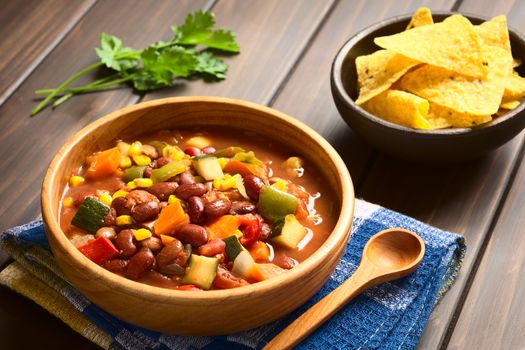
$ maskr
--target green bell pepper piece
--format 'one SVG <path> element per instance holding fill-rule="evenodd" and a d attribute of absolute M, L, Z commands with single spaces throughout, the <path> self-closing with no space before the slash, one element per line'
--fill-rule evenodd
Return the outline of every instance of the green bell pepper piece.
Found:
<path fill-rule="evenodd" d="M 285 217 L 286 215 L 295 213 L 299 201 L 295 196 L 279 190 L 271 186 L 266 186 L 261 189 L 259 196 L 258 205 L 259 214 L 273 222 L 275 222 Z"/>

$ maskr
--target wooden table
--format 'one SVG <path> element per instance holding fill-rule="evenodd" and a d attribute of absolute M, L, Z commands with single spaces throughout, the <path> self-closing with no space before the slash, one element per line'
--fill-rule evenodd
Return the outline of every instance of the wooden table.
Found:
<path fill-rule="evenodd" d="M 456 283 L 433 312 L 419 345 L 420 349 L 450 348 L 467 349 L 525 349 L 525 314 L 522 307 L 525 294 L 525 283 L 520 282 L 525 266 L 525 168 L 520 166 L 524 153 L 524 134 L 480 160 L 449 166 L 424 166 L 395 159 L 381 154 L 354 135 L 338 115 L 332 100 L 329 85 L 330 64 L 338 48 L 355 32 L 384 18 L 409 13 L 423 5 L 435 10 L 453 10 L 490 17 L 506 13 L 509 25 L 525 33 L 525 1 L 463 0 L 395 1 L 373 0 L 338 1 L 330 0 L 217 0 L 160 1 L 146 0 L 4 0 L 0 9 L 0 175 L 0 230 L 32 220 L 40 215 L 39 190 L 46 168 L 54 154 L 69 136 L 90 122 L 115 109 L 142 101 L 169 96 L 194 95 L 218 95 L 244 99 L 273 107 L 300 119 L 326 137 L 344 158 L 354 180 L 357 196 L 417 218 L 441 228 L 463 234 L 467 240 L 468 250 L 464 264 Z M 138 48 L 157 40 L 169 38 L 171 24 L 182 22 L 188 12 L 207 8 L 215 12 L 218 24 L 236 31 L 242 54 L 226 59 L 231 64 L 226 81 L 212 84 L 197 81 L 147 94 L 137 94 L 128 89 L 119 89 L 77 97 L 55 110 L 47 109 L 33 119 L 28 116 L 35 105 L 34 90 L 57 85 L 74 72 L 96 61 L 94 50 L 102 31 L 122 37 L 126 45 Z M 95 348 L 97 347 L 33 303 L 6 288 L 0 287 L 0 348 Z M 0 251 L 0 266 L 4 267 L 11 260 Z"/>

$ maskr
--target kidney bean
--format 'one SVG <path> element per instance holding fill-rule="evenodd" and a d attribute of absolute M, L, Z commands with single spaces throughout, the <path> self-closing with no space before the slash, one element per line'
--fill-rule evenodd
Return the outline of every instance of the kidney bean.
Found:
<path fill-rule="evenodd" d="M 132 201 L 134 205 L 148 202 L 153 201 L 159 202 L 158 198 L 154 195 L 144 190 L 135 189 L 137 190 L 133 190 L 126 195 L 126 198 Z"/>
<path fill-rule="evenodd" d="M 120 252 L 123 257 L 129 257 L 133 255 L 137 250 L 134 240 L 133 231 L 129 229 L 126 229 L 119 232 L 114 242 L 116 247 Z"/>
<path fill-rule="evenodd" d="M 134 205 L 133 201 L 125 197 L 118 197 L 112 200 L 111 206 L 115 209 L 116 213 L 117 216 L 124 215 L 130 215 L 132 209 Z"/>
<path fill-rule="evenodd" d="M 144 203 L 138 204 L 131 209 L 131 215 L 136 222 L 143 222 L 152 220 L 157 217 L 160 211 L 160 206 L 158 201 L 151 201 Z"/>
<path fill-rule="evenodd" d="M 185 153 L 191 156 L 198 156 L 202 155 L 202 151 L 199 148 L 195 147 L 188 147 L 184 150 L 184 154 Z"/>
<path fill-rule="evenodd" d="M 160 183 L 156 183 L 149 187 L 147 189 L 148 192 L 156 196 L 160 201 L 164 201 L 168 200 L 169 196 L 173 194 L 174 193 L 176 188 L 179 186 L 177 182 L 158 182 Z"/>
<path fill-rule="evenodd" d="M 107 270 L 118 273 L 124 273 L 126 268 L 128 264 L 128 260 L 120 259 L 113 259 L 105 262 L 104 266 Z"/>
<path fill-rule="evenodd" d="M 160 268 L 161 272 L 166 275 L 171 276 L 183 276 L 185 272 L 185 268 L 180 266 L 176 263 L 171 263 L 173 264 L 166 265 Z"/>
<path fill-rule="evenodd" d="M 149 166 L 147 167 L 146 167 L 143 173 L 142 177 L 145 178 L 150 178 L 151 176 L 152 168 L 153 167 Z"/>
<path fill-rule="evenodd" d="M 84 201 L 87 197 L 91 197 L 95 198 L 96 196 L 96 189 L 92 188 L 88 188 L 86 189 L 82 189 L 71 191 L 71 195 L 73 199 L 73 205 L 76 207 L 80 206 Z"/>
<path fill-rule="evenodd" d="M 163 247 L 163 245 L 161 239 L 157 237 L 153 236 L 152 237 L 145 239 L 140 242 L 141 246 L 149 249 L 154 253 L 156 253 L 160 251 Z"/>
<path fill-rule="evenodd" d="M 204 220 L 204 203 L 201 197 L 193 196 L 189 197 L 187 201 L 188 205 L 188 213 L 190 217 L 190 219 L 192 223 L 201 224 Z"/>
<path fill-rule="evenodd" d="M 153 267 L 155 260 L 153 253 L 148 249 L 143 248 L 138 252 L 134 255 L 133 255 L 129 261 L 126 272 L 126 276 L 131 279 L 136 280 L 140 279 L 145 274 Z"/>
<path fill-rule="evenodd" d="M 202 149 L 202 152 L 205 154 L 211 154 L 217 151 L 216 150 L 213 146 L 207 146 Z"/>
<path fill-rule="evenodd" d="M 208 239 L 208 235 L 206 229 L 201 226 L 193 224 L 186 224 L 179 228 L 176 233 L 177 238 L 184 242 L 188 243 L 195 247 L 198 247 L 206 243 Z"/>
<path fill-rule="evenodd" d="M 272 230 L 268 223 L 260 221 L 261 222 L 260 231 L 259 240 L 264 241 L 266 241 L 270 235 Z"/>
<path fill-rule="evenodd" d="M 181 185 L 175 190 L 174 194 L 179 198 L 185 200 L 192 196 L 200 196 L 204 195 L 207 191 L 204 185 L 199 183 L 195 183 L 193 184 L 185 184 Z"/>
<path fill-rule="evenodd" d="M 287 256 L 284 256 L 280 259 L 275 259 L 274 262 L 275 264 L 284 269 L 290 269 L 297 265 L 298 265 L 298 261 L 292 258 Z"/>
<path fill-rule="evenodd" d="M 173 161 L 174 160 L 168 157 L 159 157 L 155 162 L 155 167 L 158 168 L 159 168 Z"/>
<path fill-rule="evenodd" d="M 196 182 L 193 175 L 188 171 L 184 172 L 179 175 L 179 182 L 181 185 L 188 184 L 192 184 L 196 183 Z"/>
<path fill-rule="evenodd" d="M 148 279 L 152 281 L 155 285 L 156 284 L 163 286 L 169 286 L 170 282 L 174 282 L 169 277 L 163 274 L 153 270 L 148 271 Z"/>
<path fill-rule="evenodd" d="M 162 272 L 162 268 L 174 263 L 178 264 L 182 267 L 186 267 L 188 257 L 185 251 L 182 243 L 177 239 L 171 242 L 164 246 L 160 252 L 156 256 L 157 265 Z"/>
<path fill-rule="evenodd" d="M 116 223 L 117 212 L 115 208 L 110 208 L 110 210 L 104 219 L 104 225 L 109 226 L 115 225 Z"/>
<path fill-rule="evenodd" d="M 263 186 L 265 185 L 263 180 L 261 178 L 250 174 L 243 177 L 246 191 L 249 197 L 253 199 L 254 200 L 258 200 L 259 196 L 259 194 Z"/>
<path fill-rule="evenodd" d="M 214 238 L 216 239 L 211 240 L 205 244 L 198 247 L 198 253 L 201 255 L 211 257 L 215 256 L 219 254 L 223 253 L 226 245 L 224 241 L 223 240 L 219 238 Z"/>
<path fill-rule="evenodd" d="M 117 235 L 115 230 L 113 227 L 109 226 L 106 226 L 102 227 L 96 231 L 95 237 L 99 238 L 100 237 L 104 237 L 110 240 L 111 240 L 115 239 Z"/>
<path fill-rule="evenodd" d="M 230 200 L 222 198 L 219 198 L 204 204 L 204 210 L 205 214 L 211 217 L 216 217 L 224 215 L 230 212 L 232 205 Z"/>
<path fill-rule="evenodd" d="M 213 287 L 220 289 L 227 289 L 239 287 L 243 286 L 249 283 L 243 279 L 234 276 L 231 272 L 224 268 L 219 266 L 217 272 L 217 274 L 213 282 Z"/>
<path fill-rule="evenodd" d="M 147 144 L 143 144 L 145 145 L 142 145 L 141 150 L 144 154 L 152 159 L 156 159 L 160 156 L 159 155 L 155 147 L 152 146 Z"/>
<path fill-rule="evenodd" d="M 233 203 L 229 213 L 234 214 L 247 214 L 252 212 L 256 210 L 256 205 L 248 201 L 237 201 Z"/>

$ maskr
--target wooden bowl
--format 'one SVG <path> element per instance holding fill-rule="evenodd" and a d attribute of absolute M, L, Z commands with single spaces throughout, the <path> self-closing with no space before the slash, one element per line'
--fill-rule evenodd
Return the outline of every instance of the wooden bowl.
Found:
<path fill-rule="evenodd" d="M 371 144 L 386 153 L 403 158 L 430 163 L 435 162 L 443 163 L 459 161 L 478 157 L 504 144 L 520 133 L 525 126 L 525 103 L 486 124 L 471 128 L 455 128 L 439 130 L 419 130 L 406 127 L 386 121 L 369 113 L 354 103 L 358 96 L 357 75 L 355 65 L 355 59 L 359 56 L 369 54 L 379 49 L 373 42 L 375 37 L 389 35 L 401 32 L 405 29 L 412 16 L 408 15 L 388 19 L 366 28 L 348 40 L 336 55 L 331 69 L 331 87 L 333 98 L 341 116 L 352 129 Z M 525 38 L 518 32 L 509 28 L 510 41 L 514 58 L 525 60 Z M 449 12 L 433 13 L 434 22 L 438 22 L 455 13 Z M 470 15 L 464 15 L 474 24 L 478 24 L 489 19 Z M 522 66 L 517 69 L 523 77 L 525 68 Z"/>
<path fill-rule="evenodd" d="M 354 206 L 354 193 L 351 178 L 343 161 L 329 143 L 309 127 L 282 113 L 267 107 L 239 100 L 211 97 L 176 97 L 146 102 L 118 110 L 92 123 L 70 138 L 54 158 L 45 177 L 42 189 L 42 211 L 48 239 L 53 253 L 68 280 L 93 302 L 115 316 L 130 323 L 152 330 L 183 335 L 210 335 L 227 334 L 257 327 L 286 315 L 310 298 L 330 276 L 345 249 L 352 222 Z M 327 188 L 332 190 L 336 206 L 333 214 L 338 216 L 335 228 L 324 243 L 315 253 L 293 269 L 284 274 L 262 282 L 236 289 L 190 292 L 165 289 L 142 284 L 122 277 L 104 269 L 88 259 L 73 246 L 59 226 L 58 216 L 62 193 L 72 170 L 82 164 L 86 156 L 95 151 L 112 147 L 116 138 L 130 139 L 149 131 L 190 126 L 226 126 L 255 131 L 271 139 L 289 146 L 317 168 Z"/>

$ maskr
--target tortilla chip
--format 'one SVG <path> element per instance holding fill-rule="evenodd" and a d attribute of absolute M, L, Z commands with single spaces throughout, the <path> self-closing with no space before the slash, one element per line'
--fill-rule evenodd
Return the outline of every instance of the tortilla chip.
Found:
<path fill-rule="evenodd" d="M 375 38 L 374 42 L 382 48 L 393 51 L 418 61 L 476 78 L 483 78 L 487 73 L 487 69 L 483 64 L 483 58 L 480 46 L 480 39 L 473 26 L 466 18 L 460 15 L 452 15 L 440 23 L 418 27 L 393 35 Z"/>
<path fill-rule="evenodd" d="M 356 58 L 356 68 L 358 75 L 359 97 L 355 102 L 360 105 L 386 90 L 411 68 L 418 64 L 418 62 L 406 57 L 387 50 L 379 50 L 372 54 Z"/>
<path fill-rule="evenodd" d="M 514 70 L 513 73 L 507 76 L 505 82 L 505 88 L 503 96 L 503 100 L 522 100 L 525 96 L 525 78 L 521 77 Z"/>
<path fill-rule="evenodd" d="M 445 69 L 428 65 L 421 66 L 406 74 L 401 80 L 400 84 L 402 89 L 413 93 L 434 103 L 450 108 L 457 112 L 482 116 L 491 115 L 497 112 L 503 96 L 506 78 L 511 70 L 511 62 L 506 52 L 502 48 L 491 47 L 487 50 L 483 50 L 490 70 L 485 79 L 478 79 L 467 77 Z"/>
<path fill-rule="evenodd" d="M 500 106 L 502 109 L 511 110 L 516 108 L 520 105 L 521 101 L 519 100 L 512 100 L 508 101 L 502 101 L 502 102 Z"/>
<path fill-rule="evenodd" d="M 460 113 L 451 109 L 439 105 L 434 103 L 430 103 L 429 114 L 427 118 L 437 120 L 446 120 L 450 126 L 455 127 L 471 127 L 485 123 L 491 121 L 492 119 L 491 115 L 477 116 L 465 113 Z"/>
<path fill-rule="evenodd" d="M 430 25 L 434 23 L 430 9 L 428 8 L 423 7 L 415 11 L 407 27 L 406 26 L 406 30 L 409 30 L 413 28 L 422 26 L 426 25 Z"/>
<path fill-rule="evenodd" d="M 412 94 L 403 91 L 395 90 L 388 90 L 371 99 L 363 105 L 363 108 L 372 114 L 387 121 L 409 127 L 420 129 L 430 129 L 431 125 L 426 119 L 428 113 L 429 105 L 428 101 Z"/>
<path fill-rule="evenodd" d="M 510 56 L 511 54 L 511 49 L 508 30 L 507 25 L 506 17 L 502 15 L 494 18 L 488 21 L 484 22 L 479 25 L 474 26 L 475 31 L 479 36 L 483 45 L 489 45 L 499 47 L 507 51 Z"/>

